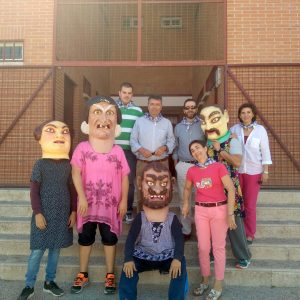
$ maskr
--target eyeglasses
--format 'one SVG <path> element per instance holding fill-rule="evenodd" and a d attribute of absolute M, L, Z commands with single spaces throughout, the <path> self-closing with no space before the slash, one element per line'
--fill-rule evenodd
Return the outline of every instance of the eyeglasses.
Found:
<path fill-rule="evenodd" d="M 191 110 L 193 110 L 197 108 L 196 106 L 187 106 L 182 109 L 187 110 L 193 109 Z"/>

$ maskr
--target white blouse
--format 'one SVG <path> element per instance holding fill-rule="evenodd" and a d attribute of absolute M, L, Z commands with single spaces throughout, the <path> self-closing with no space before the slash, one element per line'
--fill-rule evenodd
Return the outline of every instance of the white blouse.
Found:
<path fill-rule="evenodd" d="M 247 139 L 246 143 L 244 143 L 244 130 L 240 124 L 237 124 L 230 128 L 231 132 L 236 134 L 243 147 L 243 154 L 241 166 L 239 168 L 239 173 L 245 173 L 251 175 L 259 174 L 263 173 L 263 165 L 271 165 L 272 163 L 270 150 L 269 145 L 269 141 L 266 129 L 261 125 L 255 124 L 253 129 Z"/>

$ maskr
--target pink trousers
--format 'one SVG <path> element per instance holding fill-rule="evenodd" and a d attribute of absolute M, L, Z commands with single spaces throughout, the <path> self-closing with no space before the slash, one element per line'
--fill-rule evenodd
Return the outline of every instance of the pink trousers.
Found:
<path fill-rule="evenodd" d="M 211 242 L 212 240 L 213 253 L 215 261 L 214 263 L 215 267 L 215 278 L 218 280 L 223 280 L 224 278 L 226 259 L 226 252 L 225 248 L 226 244 L 226 236 L 228 228 L 227 219 L 227 205 L 224 205 L 216 207 L 204 207 L 195 205 L 195 222 L 197 234 L 198 242 L 198 251 L 200 267 L 202 276 L 210 276 L 210 256 Z"/>
<path fill-rule="evenodd" d="M 253 175 L 243 174 L 239 174 L 239 178 L 242 192 L 244 200 L 245 214 L 244 222 L 246 237 L 255 238 L 256 228 L 256 210 L 258 195 L 260 189 L 260 185 L 259 181 L 261 180 L 261 174 Z"/>

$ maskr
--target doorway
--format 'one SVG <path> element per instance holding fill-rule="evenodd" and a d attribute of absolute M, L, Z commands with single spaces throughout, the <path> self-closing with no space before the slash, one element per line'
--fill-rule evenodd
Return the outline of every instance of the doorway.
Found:
<path fill-rule="evenodd" d="M 73 111 L 74 107 L 74 92 L 76 84 L 66 75 L 64 75 L 64 121 L 69 127 L 72 134 L 74 131 Z"/>

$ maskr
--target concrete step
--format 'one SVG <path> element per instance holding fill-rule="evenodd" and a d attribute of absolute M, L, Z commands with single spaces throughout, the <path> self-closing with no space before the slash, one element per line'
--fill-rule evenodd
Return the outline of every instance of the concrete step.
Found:
<path fill-rule="evenodd" d="M 269 204 L 280 204 L 284 205 L 291 204 L 300 204 L 300 190 L 291 190 L 269 189 L 262 189 L 259 194 L 258 203 Z M 30 197 L 29 188 L 0 188 L 0 201 L 20 201 L 24 200 L 29 201 Z M 177 197 L 178 199 L 178 192 L 175 184 L 173 194 L 173 201 L 178 202 Z"/>
<path fill-rule="evenodd" d="M 0 201 L 14 201 L 25 200 L 29 201 L 30 197 L 30 193 L 28 188 L 0 188 Z"/>
<path fill-rule="evenodd" d="M 289 204 L 285 205 L 281 205 L 275 204 L 271 205 L 267 204 L 259 204 L 257 208 L 257 221 L 272 221 L 270 220 L 284 221 L 290 220 L 291 221 L 296 221 L 300 220 L 300 205 Z M 0 216 L 3 217 L 13 216 L 14 217 L 31 217 L 32 213 L 31 204 L 27 201 L 0 201 Z M 174 202 L 170 209 L 178 215 L 180 214 L 179 204 L 177 207 Z"/>
<path fill-rule="evenodd" d="M 296 261 L 300 261 L 300 239 L 272 239 L 256 239 L 250 247 L 253 259 L 264 260 Z M 29 248 L 29 235 L 16 235 L 0 234 L 0 255 L 28 255 L 30 251 Z M 185 256 L 191 258 L 198 258 L 198 250 L 196 238 L 194 236 L 191 240 L 185 243 Z M 74 238 L 74 244 L 70 247 L 61 250 L 61 256 L 78 256 L 79 251 L 78 247 L 77 238 Z M 98 238 L 93 247 L 92 256 L 98 257 L 104 255 L 103 247 Z M 124 255 L 124 247 L 126 236 L 122 234 L 117 245 L 117 255 L 121 257 Z M 230 244 L 227 242 L 227 258 L 233 258 L 231 251 Z"/>
<path fill-rule="evenodd" d="M 256 299 L 281 300 L 285 299 L 292 300 L 300 300 L 300 292 L 299 288 L 292 287 L 288 288 L 284 287 L 258 287 L 228 286 L 224 283 L 221 300 L 251 300 Z M 71 282 L 58 282 L 59 286 L 65 291 L 63 298 L 65 300 L 75 300 L 73 299 L 82 300 L 118 300 L 118 294 L 106 296 L 103 292 L 103 285 L 96 282 L 91 283 L 80 295 L 75 295 L 70 293 Z M 143 284 L 138 283 L 137 299 L 148 300 L 168 300 L 168 292 L 169 284 L 164 285 Z M 24 287 L 24 280 L 15 281 L 11 280 L 11 281 L 4 280 L 0 282 L 0 299 L 17 299 L 21 291 Z M 33 299 L 53 300 L 53 296 L 43 292 L 43 282 L 39 281 L 35 287 L 35 294 Z M 208 292 L 205 295 L 195 298 L 192 293 L 194 288 L 198 287 L 199 283 L 189 283 L 189 294 L 185 300 L 204 300 Z"/>
<path fill-rule="evenodd" d="M 261 221 L 257 222 L 257 227 L 256 238 L 268 238 L 272 237 L 285 239 L 286 238 L 293 238 L 298 239 L 300 236 L 300 221 Z"/>
<path fill-rule="evenodd" d="M 264 190 L 264 189 L 260 191 L 258 198 L 258 203 L 265 204 L 271 204 L 275 205 L 276 204 L 280 204 L 284 205 L 291 204 L 299 205 L 300 203 L 300 190 Z"/>
<path fill-rule="evenodd" d="M 290 204 L 283 205 L 269 204 L 258 204 L 257 209 L 257 220 L 260 221 L 272 221 L 270 220 L 279 221 L 296 221 L 300 220 L 300 205 Z"/>
<path fill-rule="evenodd" d="M 267 261 L 253 261 L 248 270 L 240 270 L 234 269 L 234 260 L 228 260 L 226 268 L 225 279 L 226 285 L 255 286 L 297 287 L 299 286 L 300 278 L 300 262 Z M 28 256 L 0 256 L 0 280 L 23 280 L 26 272 Z M 57 275 L 57 281 L 62 282 L 71 282 L 78 271 L 78 258 L 70 257 L 61 257 L 59 263 Z M 92 282 L 103 282 L 105 272 L 104 259 L 101 257 L 91 257 L 89 267 L 90 278 Z M 140 283 L 143 284 L 149 283 L 154 284 L 168 284 L 169 280 L 169 275 L 161 275 L 156 271 L 140 273 Z M 190 284 L 199 282 L 199 265 L 197 260 L 193 260 L 187 259 L 187 266 Z M 116 261 L 117 265 L 116 269 L 117 277 L 120 273 L 122 264 L 122 258 L 117 257 Z M 43 280 L 45 264 L 45 258 L 41 266 L 38 279 Z"/>
<path fill-rule="evenodd" d="M 256 238 L 268 238 L 272 237 L 281 238 L 296 238 L 296 239 L 300 237 L 300 221 L 257 221 L 257 229 Z M 1 217 L 0 224 L 0 234 L 29 234 L 30 230 L 30 217 Z M 123 224 L 123 234 L 127 234 L 130 228 L 127 224 Z"/>
<path fill-rule="evenodd" d="M 13 201 L 0 201 L 0 216 L 2 217 L 6 216 L 6 217 L 10 216 L 17 217 L 30 217 L 32 214 L 32 209 L 30 204 L 29 201 L 19 200 L 20 201 L 15 200 Z"/>
<path fill-rule="evenodd" d="M 14 235 L 25 234 L 29 234 L 30 232 L 31 221 L 31 217 L 25 216 L 27 217 L 18 217 L 2 216 L 0 220 L 0 234 L 9 234 Z M 130 225 L 123 223 L 123 234 L 127 234 L 129 230 L 130 226 Z M 77 236 L 77 232 L 74 227 L 74 235 Z"/>

